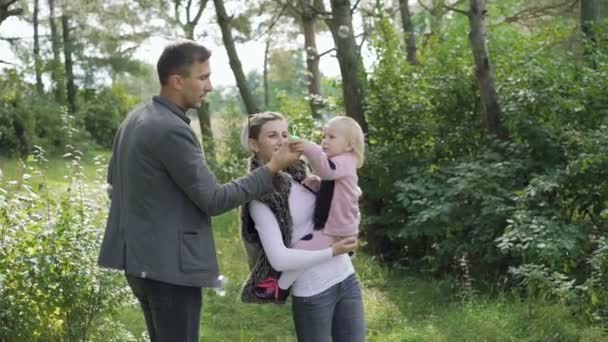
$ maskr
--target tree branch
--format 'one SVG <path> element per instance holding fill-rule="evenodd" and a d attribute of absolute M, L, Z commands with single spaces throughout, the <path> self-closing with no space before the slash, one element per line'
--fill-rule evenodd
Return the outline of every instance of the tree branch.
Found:
<path fill-rule="evenodd" d="M 364 31 L 363 33 L 358 36 L 362 36 L 362 39 L 359 45 L 358 46 L 358 52 L 360 56 L 361 54 L 362 47 L 364 43 L 368 37 L 369 35 Z"/>
<path fill-rule="evenodd" d="M 323 1 L 315 1 L 310 7 L 314 14 L 321 17 L 326 18 L 330 18 L 332 17 L 332 13 L 327 11 L 324 7 L 323 5 Z"/>
<path fill-rule="evenodd" d="M 12 16 L 17 16 L 23 14 L 23 12 L 24 12 L 22 8 L 18 8 L 14 9 L 6 10 L 2 9 L 2 15 L 0 15 L 0 23 L 6 19 L 7 19 Z"/>
<path fill-rule="evenodd" d="M 0 60 L 0 64 L 2 64 L 13 65 L 13 66 L 17 64 L 10 62 L 2 60 Z"/>
<path fill-rule="evenodd" d="M 543 16 L 550 15 L 552 10 L 556 10 L 560 8 L 565 6 L 572 7 L 577 4 L 580 0 L 569 0 L 562 3 L 540 7 L 538 6 L 528 8 L 521 11 L 511 16 L 505 18 L 504 22 L 508 23 L 517 22 L 521 20 L 531 19 L 535 18 L 539 18 Z"/>
<path fill-rule="evenodd" d="M 462 14 L 466 16 L 469 16 L 471 12 L 463 10 L 451 6 L 445 5 L 443 5 L 443 9 L 444 8 L 448 10 Z"/>
<path fill-rule="evenodd" d="M 330 53 L 331 52 L 336 51 L 336 50 L 335 46 L 334 48 L 329 49 L 319 54 L 318 53 L 316 57 L 314 58 L 319 59 L 325 55 Z"/>
<path fill-rule="evenodd" d="M 26 38 L 24 37 L 0 37 L 0 40 L 3 40 L 11 44 L 11 45 L 20 40 Z M 48 35 L 45 36 L 48 37 Z M 42 37 L 44 36 L 39 36 Z"/>
<path fill-rule="evenodd" d="M 8 8 L 8 7 L 18 1 L 16 0 L 1 0 L 0 3 L 0 7 Z"/>
<path fill-rule="evenodd" d="M 264 36 L 270 32 L 282 16 L 288 5 L 289 4 L 281 3 L 279 0 L 279 3 L 283 5 L 283 6 L 277 15 L 272 20 L 270 24 L 266 30 L 262 33 L 261 33 L 255 38 L 252 40 L 256 40 L 261 37 Z"/>
<path fill-rule="evenodd" d="M 196 25 L 200 19 L 205 8 L 208 2 L 208 0 L 201 0 L 199 9 L 192 22 L 192 23 Z"/>
<path fill-rule="evenodd" d="M 191 22 L 190 17 L 190 11 L 192 3 L 192 0 L 188 0 L 186 6 L 186 22 L 189 23 Z"/>
<path fill-rule="evenodd" d="M 280 0 L 276 0 L 276 2 L 277 2 L 285 8 L 288 7 L 293 11 L 299 16 L 300 16 L 304 15 L 304 11 L 302 11 L 297 7 L 292 4 L 294 3 L 290 3 L 292 2 L 288 0 L 284 2 Z M 300 2 L 299 0 L 298 2 Z"/>
<path fill-rule="evenodd" d="M 319 59 L 325 55 L 338 49 L 334 48 L 336 47 L 332 48 L 331 48 L 315 56 L 316 59 Z M 365 33 L 358 34 L 360 35 L 355 36 L 355 38 L 359 38 L 359 37 L 363 36 L 363 39 L 360 45 L 358 46 L 359 50 L 363 44 L 364 39 L 365 41 L 366 35 Z"/>
<path fill-rule="evenodd" d="M 354 13 L 355 10 L 358 6 L 361 0 L 357 0 L 355 4 L 352 6 L 351 10 L 351 14 Z"/>
<path fill-rule="evenodd" d="M 422 8 L 430 13 L 432 13 L 432 9 L 422 3 L 421 0 L 417 0 L 417 2 Z"/>
<path fill-rule="evenodd" d="M 183 24 L 181 22 L 179 14 L 179 10 L 180 0 L 174 0 L 174 5 L 175 3 L 174 10 L 174 17 L 177 23 L 181 26 L 183 26 Z"/>

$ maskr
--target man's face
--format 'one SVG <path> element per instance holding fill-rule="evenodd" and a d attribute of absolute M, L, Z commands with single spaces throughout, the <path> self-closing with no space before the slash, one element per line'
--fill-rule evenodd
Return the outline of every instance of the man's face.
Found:
<path fill-rule="evenodd" d="M 182 83 L 181 92 L 183 105 L 187 108 L 199 108 L 204 101 L 207 94 L 208 93 L 213 90 L 210 78 L 210 65 L 208 60 L 202 63 L 196 62 L 190 67 L 189 77 L 182 77 Z"/>

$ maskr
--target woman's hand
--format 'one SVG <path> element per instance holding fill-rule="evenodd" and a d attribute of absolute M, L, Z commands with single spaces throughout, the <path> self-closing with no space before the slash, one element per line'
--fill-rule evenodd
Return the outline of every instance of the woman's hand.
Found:
<path fill-rule="evenodd" d="M 357 237 L 352 236 L 354 237 L 351 237 L 345 238 L 336 242 L 332 244 L 331 249 L 332 247 L 332 255 L 335 256 L 353 251 L 355 250 L 358 245 L 358 241 Z"/>

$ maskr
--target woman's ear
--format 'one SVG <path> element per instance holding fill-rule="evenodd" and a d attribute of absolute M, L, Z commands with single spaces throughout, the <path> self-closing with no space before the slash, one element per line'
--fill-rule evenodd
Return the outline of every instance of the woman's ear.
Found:
<path fill-rule="evenodd" d="M 248 141 L 249 149 L 255 153 L 259 152 L 259 150 L 257 142 L 255 139 L 249 138 Z"/>

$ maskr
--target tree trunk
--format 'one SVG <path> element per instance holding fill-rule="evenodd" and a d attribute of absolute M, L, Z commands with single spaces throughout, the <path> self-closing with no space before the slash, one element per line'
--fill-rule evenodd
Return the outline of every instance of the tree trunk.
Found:
<path fill-rule="evenodd" d="M 271 42 L 270 32 L 269 35 L 266 41 L 265 48 L 264 56 L 263 71 L 263 76 L 264 98 L 264 109 L 267 110 L 269 106 L 270 100 L 269 88 L 268 75 L 268 68 L 269 50 Z"/>
<path fill-rule="evenodd" d="M 63 104 L 65 103 L 65 89 L 63 77 L 63 73 L 61 59 L 61 38 L 60 38 L 56 22 L 55 7 L 55 0 L 48 0 L 50 15 L 49 21 L 51 32 L 51 39 L 53 55 L 53 59 L 51 63 L 51 77 L 53 82 L 55 98 L 58 103 Z"/>
<path fill-rule="evenodd" d="M 215 143 L 212 130 L 211 122 L 210 109 L 209 102 L 204 101 L 201 106 L 201 107 L 197 109 L 197 112 L 199 120 L 199 126 L 201 131 L 202 141 L 203 146 L 207 159 L 211 161 L 215 161 L 216 154 L 215 147 Z"/>
<path fill-rule="evenodd" d="M 212 128 L 211 126 L 210 109 L 209 104 L 206 99 L 201 106 L 197 110 L 197 116 L 199 120 L 199 125 L 201 133 L 201 137 L 202 143 L 207 159 L 213 160 L 215 157 L 215 147 Z M 186 23 L 181 23 L 179 15 L 176 11 L 175 18 L 180 24 L 184 32 L 185 37 L 190 40 L 194 40 L 194 31 L 207 4 L 208 0 L 201 0 L 197 11 L 194 15 L 191 11 L 192 8 L 190 2 L 186 7 Z"/>
<path fill-rule="evenodd" d="M 320 116 L 319 111 L 323 106 L 321 99 L 320 82 L 319 60 L 316 42 L 316 28 L 315 30 L 316 18 L 314 12 L 307 1 L 302 2 L 303 11 L 302 20 L 304 33 L 307 68 L 308 91 L 310 108 L 313 118 L 319 118 Z"/>
<path fill-rule="evenodd" d="M 225 9 L 223 0 L 214 0 L 217 18 L 218 23 L 221 29 L 223 42 L 229 58 L 229 63 L 234 74 L 238 89 L 247 111 L 250 114 L 259 112 L 258 108 L 255 103 L 253 96 L 250 90 L 239 59 L 232 34 L 231 29 L 230 19 L 227 14 Z"/>
<path fill-rule="evenodd" d="M 413 24 L 411 20 L 411 14 L 409 8 L 408 0 L 399 0 L 400 12 L 402 21 L 404 36 L 405 43 L 407 56 L 407 60 L 410 64 L 414 65 L 418 64 L 416 56 L 416 39 Z"/>
<path fill-rule="evenodd" d="M 596 45 L 596 39 L 594 31 L 594 27 L 600 20 L 600 0 L 580 0 L 581 22 L 581 28 L 585 42 L 584 54 L 590 58 L 592 67 L 595 68 L 596 66 L 591 56 L 595 45 Z"/>
<path fill-rule="evenodd" d="M 582 31 L 584 35 L 587 39 L 594 40 L 593 25 L 598 23 L 600 19 L 600 0 L 580 0 L 581 21 L 581 25 Z"/>
<path fill-rule="evenodd" d="M 61 18 L 63 37 L 63 45 L 65 68 L 66 82 L 67 96 L 69 112 L 73 114 L 77 111 L 76 104 L 76 89 L 73 71 L 73 58 L 72 60 L 73 48 L 70 28 L 69 11 L 66 3 L 64 0 L 62 7 L 62 14 Z"/>
<path fill-rule="evenodd" d="M 33 22 L 34 36 L 34 47 L 33 49 L 34 53 L 35 71 L 36 83 L 36 87 L 38 95 L 43 95 L 44 89 L 42 79 L 42 63 L 40 57 L 40 52 L 39 29 L 39 0 L 34 0 Z"/>
<path fill-rule="evenodd" d="M 481 120 L 488 133 L 494 135 L 503 141 L 509 139 L 508 132 L 501 121 L 502 117 L 501 107 L 498 102 L 495 84 L 495 77 L 493 68 L 489 58 L 484 22 L 486 13 L 485 0 L 470 0 L 469 22 L 470 26 L 469 38 L 473 54 L 476 70 L 476 75 L 480 92 L 481 104 Z"/>
<path fill-rule="evenodd" d="M 364 106 L 366 94 L 364 82 L 365 78 L 365 73 L 358 47 L 355 40 L 352 23 L 350 0 L 331 0 L 331 7 L 332 18 L 327 20 L 336 48 L 337 56 L 341 73 L 343 94 L 346 112 L 346 115 L 356 120 L 361 126 L 364 132 L 367 133 L 367 124 L 364 113 Z"/>

